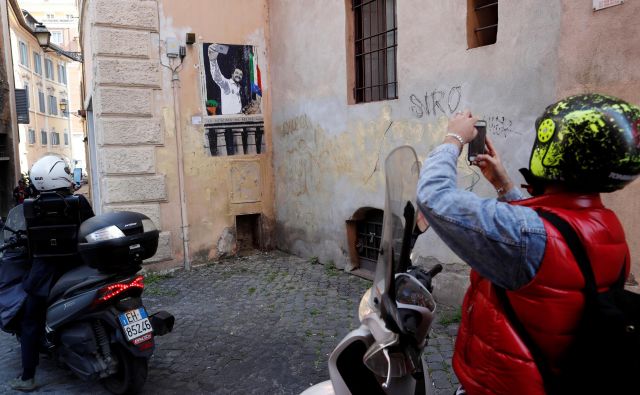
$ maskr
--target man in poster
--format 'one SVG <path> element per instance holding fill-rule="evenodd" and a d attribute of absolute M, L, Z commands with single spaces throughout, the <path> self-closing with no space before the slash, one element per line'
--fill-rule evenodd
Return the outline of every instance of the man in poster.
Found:
<path fill-rule="evenodd" d="M 231 78 L 227 78 L 222 75 L 217 59 L 218 55 L 221 53 L 225 54 L 228 47 L 223 45 L 211 44 L 208 49 L 208 54 L 212 79 L 219 86 L 221 93 L 221 115 L 234 114 L 238 114 L 242 113 L 241 89 L 240 83 L 243 77 L 243 72 L 239 68 L 235 68 Z"/>

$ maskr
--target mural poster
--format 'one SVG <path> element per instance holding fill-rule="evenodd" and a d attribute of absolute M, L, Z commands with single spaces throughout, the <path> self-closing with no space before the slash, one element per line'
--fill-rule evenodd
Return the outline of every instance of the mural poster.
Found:
<path fill-rule="evenodd" d="M 203 60 L 205 84 L 205 105 L 208 116 L 241 114 L 248 115 L 261 113 L 260 103 L 262 94 L 261 78 L 255 47 L 247 45 L 231 45 L 215 43 L 203 43 Z"/>

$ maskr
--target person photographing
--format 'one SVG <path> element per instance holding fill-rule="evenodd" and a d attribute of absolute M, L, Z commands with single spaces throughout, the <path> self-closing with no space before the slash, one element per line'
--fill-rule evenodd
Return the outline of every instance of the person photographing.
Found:
<path fill-rule="evenodd" d="M 566 98 L 548 106 L 535 123 L 535 138 L 527 169 L 521 169 L 533 198 L 526 199 L 509 177 L 491 140 L 487 138 L 487 152 L 477 156 L 474 163 L 499 194 L 497 199 L 481 198 L 472 192 L 456 189 L 456 164 L 463 147 L 476 137 L 475 118 L 469 111 L 457 114 L 449 121 L 447 134 L 442 144 L 432 151 L 425 162 L 417 189 L 419 207 L 433 229 L 452 251 L 471 267 L 470 284 L 463 301 L 462 318 L 453 356 L 453 367 L 461 385 L 458 394 L 532 394 L 559 393 L 550 390 L 550 380 L 566 376 L 567 360 L 578 333 L 586 302 L 584 296 L 585 281 L 568 241 L 549 218 L 558 218 L 576 233 L 591 264 L 597 289 L 604 290 L 617 286 L 630 273 L 629 248 L 621 225 L 614 212 L 604 207 L 599 194 L 622 189 L 640 175 L 640 108 L 616 98 L 597 94 L 585 94 Z M 581 382 L 574 382 L 575 388 L 581 388 L 592 381 L 599 385 L 610 379 L 612 388 L 622 388 L 607 372 L 599 377 L 583 377 Z"/>

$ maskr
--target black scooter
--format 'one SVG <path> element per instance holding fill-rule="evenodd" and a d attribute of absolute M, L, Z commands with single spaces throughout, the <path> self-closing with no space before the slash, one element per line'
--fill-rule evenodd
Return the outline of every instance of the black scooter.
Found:
<path fill-rule="evenodd" d="M 51 289 L 48 299 L 44 345 L 45 350 L 84 380 L 101 380 L 106 389 L 115 394 L 134 393 L 141 390 L 147 378 L 148 361 L 155 349 L 154 337 L 169 333 L 173 329 L 174 317 L 164 310 L 149 316 L 141 298 L 144 288 L 143 276 L 137 274 L 141 269 L 142 260 L 153 256 L 156 252 L 159 233 L 151 220 L 142 214 L 131 212 L 118 212 L 96 216 L 83 222 L 78 231 L 78 250 L 82 263 L 62 275 Z M 4 245 L 0 246 L 0 252 L 4 251 L 0 266 L 0 325 L 4 331 L 19 335 L 20 308 L 25 295 L 20 281 L 29 268 L 29 243 L 24 211 L 21 204 L 12 209 L 8 215 L 3 234 Z M 51 234 L 50 240 L 55 240 L 56 235 Z"/>

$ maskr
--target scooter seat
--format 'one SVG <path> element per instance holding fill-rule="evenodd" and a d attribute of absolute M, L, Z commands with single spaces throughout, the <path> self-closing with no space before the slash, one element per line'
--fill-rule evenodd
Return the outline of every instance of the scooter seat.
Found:
<path fill-rule="evenodd" d="M 66 291 L 90 278 L 106 278 L 111 277 L 101 273 L 96 269 L 86 265 L 82 265 L 71 270 L 62 275 L 52 288 L 49 294 L 48 301 L 51 302 L 62 296 Z"/>

